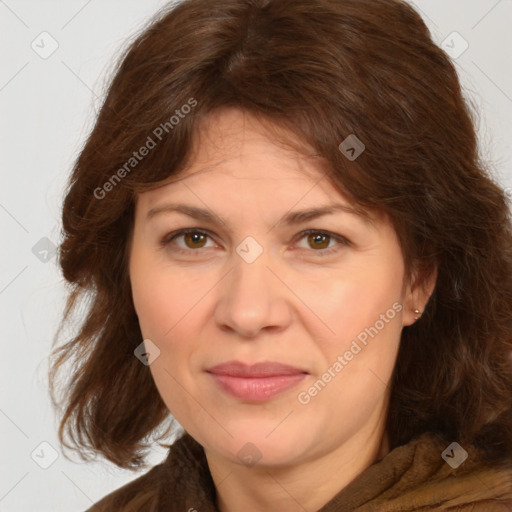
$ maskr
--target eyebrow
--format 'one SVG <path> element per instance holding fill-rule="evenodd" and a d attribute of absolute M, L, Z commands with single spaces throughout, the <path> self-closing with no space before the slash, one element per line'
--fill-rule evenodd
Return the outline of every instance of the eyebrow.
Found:
<path fill-rule="evenodd" d="M 373 222 L 367 212 L 342 204 L 335 204 L 286 213 L 277 224 L 279 225 L 283 224 L 287 226 L 298 225 L 317 218 L 339 212 L 343 212 L 355 216 L 361 220 L 366 224 L 373 225 Z M 177 212 L 202 221 L 210 223 L 221 223 L 228 226 L 221 218 L 209 210 L 190 205 L 182 204 L 166 203 L 151 209 L 147 214 L 146 221 L 148 221 L 159 214 L 166 213 Z"/>

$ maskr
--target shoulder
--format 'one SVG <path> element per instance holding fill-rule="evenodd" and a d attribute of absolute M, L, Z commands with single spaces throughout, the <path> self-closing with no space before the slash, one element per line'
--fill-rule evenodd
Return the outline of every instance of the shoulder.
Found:
<path fill-rule="evenodd" d="M 84 512 L 157 512 L 161 505 L 162 491 L 170 486 L 179 486 L 183 466 L 193 462 L 200 456 L 202 448 L 191 439 L 190 435 L 186 434 L 174 441 L 165 460 L 151 469 L 146 473 L 109 494 Z"/>
<path fill-rule="evenodd" d="M 154 467 L 146 473 L 109 494 L 91 507 L 85 512 L 137 512 L 142 511 L 149 512 L 156 511 L 156 506 L 158 502 L 158 496 L 159 486 L 164 470 L 164 462 Z"/>
<path fill-rule="evenodd" d="M 406 468 L 396 486 L 401 498 L 408 496 L 412 502 L 420 501 L 439 510 L 450 510 L 463 512 L 503 512 L 512 510 L 512 461 L 508 460 L 501 465 L 491 463 L 485 460 L 481 451 L 474 445 L 462 446 L 455 442 L 449 443 L 440 435 L 431 432 L 421 435 L 396 451 L 397 456 L 402 449 L 404 453 L 409 449 L 408 457 L 401 461 Z M 401 488 L 403 481 L 407 481 L 412 485 Z"/>

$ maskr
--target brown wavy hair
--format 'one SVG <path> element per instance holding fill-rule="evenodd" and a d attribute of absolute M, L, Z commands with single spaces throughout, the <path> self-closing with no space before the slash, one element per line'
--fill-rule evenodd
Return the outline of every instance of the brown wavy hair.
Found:
<path fill-rule="evenodd" d="M 464 97 L 453 62 L 433 41 L 420 15 L 407 3 L 397 0 L 186 0 L 163 9 L 128 46 L 118 61 L 94 126 L 74 165 L 63 205 L 63 237 L 58 260 L 71 291 L 55 342 L 68 322 L 75 331 L 52 352 L 50 379 L 52 401 L 61 408 L 60 441 L 68 448 L 100 454 L 121 467 L 134 468 L 143 465 L 148 446 L 171 417 L 147 368 L 133 354 L 142 337 L 132 300 L 127 264 L 136 193 L 164 184 L 187 166 L 200 122 L 216 109 L 236 107 L 287 131 L 329 163 L 328 179 L 362 209 L 388 214 L 399 237 L 407 272 L 418 267 L 420 283 L 438 269 L 435 289 L 420 320 L 404 329 L 392 381 L 387 429 L 391 450 L 424 432 L 434 432 L 449 441 L 476 445 L 490 464 L 512 464 L 512 232 L 508 201 L 478 151 L 475 110 Z M 337 146 L 352 133 L 367 147 L 355 161 L 349 161 Z M 144 157 L 133 155 L 150 139 L 156 144 Z"/>

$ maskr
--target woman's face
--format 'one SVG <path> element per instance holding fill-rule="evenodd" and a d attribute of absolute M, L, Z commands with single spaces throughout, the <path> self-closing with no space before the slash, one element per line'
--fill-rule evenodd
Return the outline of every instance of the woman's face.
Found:
<path fill-rule="evenodd" d="M 130 262 L 130 274 L 134 303 L 148 351 L 152 354 L 150 368 L 158 390 L 173 416 L 209 453 L 238 464 L 289 465 L 336 450 L 348 443 L 366 444 L 382 438 L 391 378 L 403 326 L 414 322 L 414 297 L 405 281 L 403 260 L 395 232 L 385 218 L 371 222 L 342 208 L 321 216 L 295 214 L 307 210 L 351 205 L 328 181 L 318 159 L 304 156 L 273 142 L 260 124 L 250 116 L 232 108 L 210 116 L 210 124 L 204 125 L 194 158 L 184 174 L 168 185 L 138 195 Z M 213 374 L 208 369 L 233 360 L 248 365 L 270 361 L 293 367 L 291 375 L 274 367 L 253 377 Z M 205 215 L 196 217 L 176 210 L 185 208 Z M 194 230 L 188 234 L 172 234 L 185 228 Z"/>

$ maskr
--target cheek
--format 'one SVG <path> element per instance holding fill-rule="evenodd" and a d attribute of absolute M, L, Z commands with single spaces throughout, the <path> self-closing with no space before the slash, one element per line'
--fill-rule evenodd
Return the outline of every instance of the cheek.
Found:
<path fill-rule="evenodd" d="M 386 315 L 385 320 L 394 320 L 386 323 L 386 331 L 391 331 L 387 328 L 392 324 L 400 324 L 396 319 L 402 298 L 401 293 L 401 277 L 400 268 L 383 266 L 381 262 L 374 262 L 374 265 L 354 266 L 331 279 L 316 283 L 301 292 L 303 296 L 308 297 L 307 305 L 323 323 L 325 335 L 321 338 L 326 342 L 341 346 L 350 341 L 367 328 L 371 327 L 381 319 L 381 315 Z M 396 329 L 393 325 L 396 338 Z"/>
<path fill-rule="evenodd" d="M 143 336 L 150 339 L 163 339 L 164 335 L 175 323 L 174 318 L 178 311 L 180 303 L 176 289 L 180 289 L 176 284 L 171 282 L 169 277 L 146 251 L 137 248 L 132 251 L 130 262 L 130 277 L 133 302 Z"/>
<path fill-rule="evenodd" d="M 388 382 L 393 370 L 400 341 L 402 322 L 401 274 L 393 272 L 391 268 L 384 267 L 368 273 L 358 281 L 349 282 L 345 290 L 343 300 L 346 306 L 339 311 L 337 354 L 331 354 L 330 360 L 341 354 L 349 366 L 347 376 L 354 379 L 354 394 L 358 388 L 362 395 L 385 387 L 384 383 Z"/>
<path fill-rule="evenodd" d="M 168 275 L 152 261 L 145 261 L 140 256 L 133 259 L 130 275 L 131 279 L 133 299 L 143 337 L 155 343 L 160 351 L 159 356 L 149 366 L 155 384 L 166 406 L 179 421 L 187 422 L 187 416 L 184 412 L 194 408 L 187 400 L 187 394 L 182 392 L 184 386 L 187 390 L 192 386 L 185 368 L 194 348 L 191 342 L 194 338 L 190 319 L 186 314 L 191 312 L 191 305 L 195 304 L 193 286 L 186 286 L 186 282 L 173 275 Z"/>
<path fill-rule="evenodd" d="M 205 309 L 207 302 L 205 298 L 206 293 L 213 286 L 214 280 L 210 285 L 206 275 L 166 268 L 159 262 L 139 257 L 133 260 L 131 276 L 133 300 L 143 338 L 149 339 L 159 347 L 161 356 L 151 365 L 151 371 L 158 387 L 167 395 L 175 384 L 169 373 L 184 380 L 184 370 L 198 349 L 201 329 L 210 316 Z"/>
<path fill-rule="evenodd" d="M 166 294 L 162 293 L 162 289 L 154 279 L 146 273 L 145 275 L 135 275 L 132 279 L 132 291 L 134 304 L 142 333 L 145 338 L 156 339 L 162 338 L 163 333 L 167 330 L 172 327 L 172 318 L 169 317 L 169 312 L 174 310 L 173 306 L 176 301 L 171 292 Z"/>
<path fill-rule="evenodd" d="M 144 337 L 163 340 L 169 332 L 194 304 L 194 296 L 200 292 L 193 292 L 199 284 L 194 282 L 195 278 L 188 278 L 186 272 L 168 268 L 158 257 L 146 250 L 139 243 L 132 252 L 130 260 L 130 278 L 133 302 Z"/>

